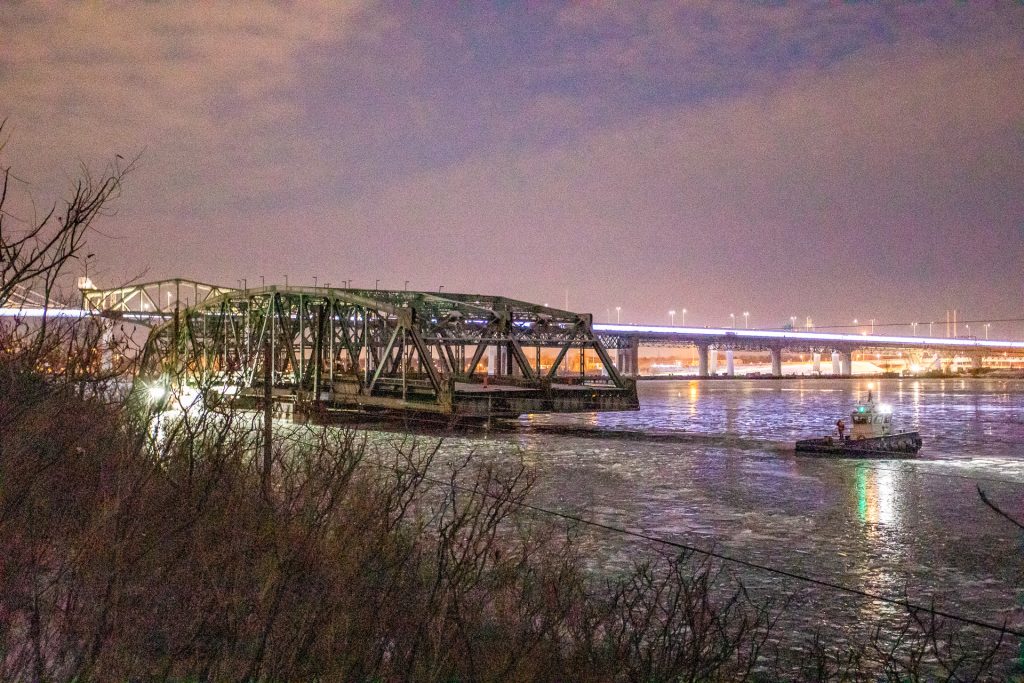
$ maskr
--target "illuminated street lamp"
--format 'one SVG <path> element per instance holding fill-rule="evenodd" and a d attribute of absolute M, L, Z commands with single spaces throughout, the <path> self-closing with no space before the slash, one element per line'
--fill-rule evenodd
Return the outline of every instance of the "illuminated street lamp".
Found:
<path fill-rule="evenodd" d="M 870 329 L 872 336 L 874 333 L 874 329 L 875 319 L 870 319 Z"/>
<path fill-rule="evenodd" d="M 673 327 L 674 325 L 674 319 L 676 312 L 675 310 L 671 310 L 668 312 L 670 319 L 670 323 Z"/>
<path fill-rule="evenodd" d="M 985 339 L 988 340 L 989 338 L 989 333 L 990 323 L 986 323 L 984 324 L 985 334 Z"/>
<path fill-rule="evenodd" d="M 795 331 L 797 329 L 796 326 L 796 316 L 790 316 L 791 325 L 791 329 Z"/>
<path fill-rule="evenodd" d="M 681 322 L 682 326 L 685 326 L 685 318 L 687 311 L 686 307 L 681 310 L 682 316 Z"/>
<path fill-rule="evenodd" d="M 616 323 L 619 324 L 621 323 L 621 306 L 617 306 L 615 307 L 616 313 Z"/>
<path fill-rule="evenodd" d="M 918 323 L 916 322 L 912 322 L 911 324 L 912 328 L 912 332 L 913 336 L 917 336 L 917 327 Z"/>
<path fill-rule="evenodd" d="M 748 311 L 744 311 L 743 314 L 745 322 L 745 329 L 749 329 L 749 315 L 750 315 Z"/>
<path fill-rule="evenodd" d="M 735 314 L 730 312 L 731 326 L 734 330 L 735 328 Z"/>
<path fill-rule="evenodd" d="M 929 337 L 933 337 L 933 329 L 934 321 L 931 321 L 927 324 L 929 324 Z"/>

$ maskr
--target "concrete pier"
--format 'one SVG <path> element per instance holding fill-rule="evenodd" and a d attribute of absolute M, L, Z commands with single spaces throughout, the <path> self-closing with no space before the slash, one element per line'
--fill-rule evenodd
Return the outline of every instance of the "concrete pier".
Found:
<path fill-rule="evenodd" d="M 840 354 L 834 351 L 831 353 L 832 369 L 832 374 L 836 376 L 841 375 L 841 369 Z"/>
<path fill-rule="evenodd" d="M 770 349 L 772 376 L 777 377 L 782 377 L 782 366 L 781 349 L 777 348 Z"/>
<path fill-rule="evenodd" d="M 726 350 L 726 362 L 727 374 L 730 378 L 735 376 L 734 354 L 734 350 L 730 348 Z"/>

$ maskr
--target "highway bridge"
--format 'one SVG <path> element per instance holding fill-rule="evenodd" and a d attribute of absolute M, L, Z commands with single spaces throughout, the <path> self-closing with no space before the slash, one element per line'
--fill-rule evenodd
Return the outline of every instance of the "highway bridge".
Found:
<path fill-rule="evenodd" d="M 735 351 L 760 351 L 769 353 L 772 376 L 782 376 L 783 353 L 810 353 L 815 358 L 816 370 L 821 371 L 821 357 L 827 353 L 831 358 L 831 372 L 826 374 L 851 375 L 853 352 L 901 350 L 924 359 L 949 358 L 957 356 L 970 358 L 975 367 L 982 367 L 985 359 L 1004 354 L 1024 355 L 1024 341 L 889 335 L 833 333 L 786 330 L 760 330 L 612 324 L 594 324 L 593 328 L 607 348 L 617 350 L 617 365 L 624 374 L 634 375 L 639 372 L 639 346 L 695 346 L 698 353 L 698 376 L 708 376 L 719 373 L 716 364 L 718 353 L 724 351 L 726 364 L 725 375 L 735 375 L 733 359 Z"/>

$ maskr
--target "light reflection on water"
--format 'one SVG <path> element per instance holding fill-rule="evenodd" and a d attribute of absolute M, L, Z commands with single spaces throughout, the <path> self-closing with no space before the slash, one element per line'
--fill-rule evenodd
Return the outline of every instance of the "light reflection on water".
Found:
<path fill-rule="evenodd" d="M 893 379 L 658 381 L 640 382 L 641 411 L 522 418 L 518 431 L 448 438 L 443 449 L 453 454 L 472 448 L 486 457 L 523 457 L 540 475 L 534 501 L 599 521 L 726 552 L 739 557 L 876 593 L 919 600 L 994 621 L 1021 621 L 1016 598 L 1024 568 L 1017 530 L 982 505 L 975 487 L 980 485 L 1011 514 L 1024 519 L 1024 381 L 996 379 L 962 380 Z M 895 404 L 897 428 L 919 430 L 925 442 L 920 459 L 908 461 L 856 461 L 796 457 L 791 450 L 794 439 L 827 433 L 870 388 L 875 398 Z M 814 617 L 834 623 L 863 621 L 898 615 L 899 609 L 868 601 L 844 600 L 831 595 Z M 594 565 L 613 570 L 636 559 L 639 549 L 622 537 L 595 533 L 588 546 Z M 800 588 L 777 578 L 743 573 L 753 586 Z M 817 605 L 825 595 L 807 598 Z"/>

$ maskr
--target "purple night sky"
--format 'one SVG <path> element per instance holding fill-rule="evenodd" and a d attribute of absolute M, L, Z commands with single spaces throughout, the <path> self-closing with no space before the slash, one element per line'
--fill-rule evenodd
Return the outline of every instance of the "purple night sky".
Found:
<path fill-rule="evenodd" d="M 234 286 L 239 279 L 341 284 L 403 288 L 496 293 L 561 306 L 594 313 L 599 322 L 621 305 L 623 322 L 668 322 L 667 310 L 688 308 L 687 323 L 721 325 L 749 310 L 751 327 L 779 326 L 793 315 L 819 322 L 942 320 L 948 307 L 975 321 L 1024 316 L 1024 9 L 1022 3 L 807 3 L 635 2 L 537 3 L 147 2 L 8 2 L 0 8 L 0 117 L 7 117 L 4 158 L 41 206 L 67 185 L 81 162 L 98 169 L 117 154 L 141 157 L 113 216 L 102 219 L 91 272 L 100 286 L 178 276 Z M 1024 335 L 1024 323 L 992 323 L 992 336 Z"/>

